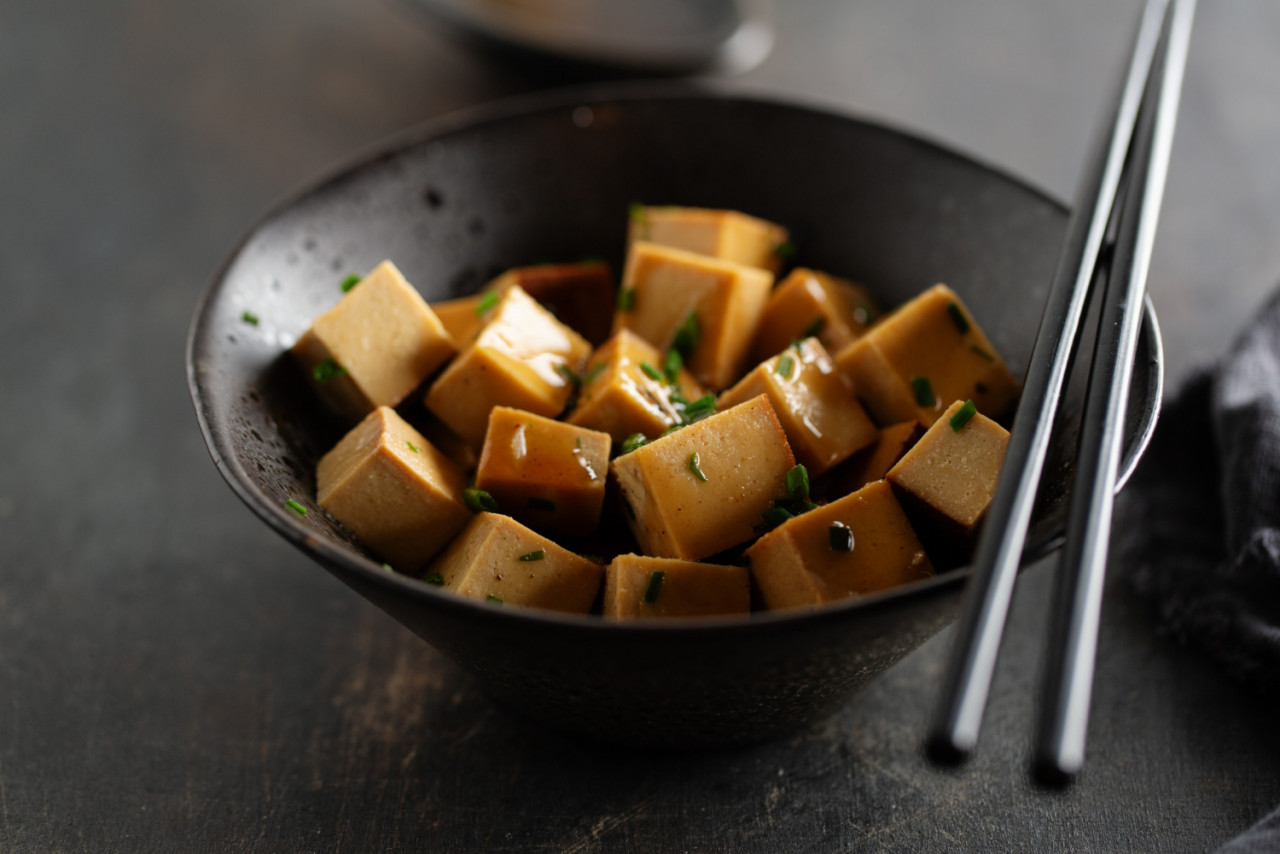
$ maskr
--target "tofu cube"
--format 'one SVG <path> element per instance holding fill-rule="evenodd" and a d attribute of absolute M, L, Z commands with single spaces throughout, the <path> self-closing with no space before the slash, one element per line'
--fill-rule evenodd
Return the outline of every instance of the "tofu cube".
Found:
<path fill-rule="evenodd" d="M 509 406 L 550 417 L 560 415 L 572 392 L 576 380 L 592 351 L 589 342 L 557 320 L 518 286 L 512 286 L 502 293 L 490 319 L 478 335 L 432 384 L 425 398 L 426 406 L 459 436 L 477 449 L 482 445 L 490 411 L 496 406 Z"/>
<path fill-rule="evenodd" d="M 776 275 L 783 260 L 779 251 L 788 242 L 788 232 L 782 226 L 735 211 L 669 206 L 636 206 L 631 209 L 628 236 L 628 247 L 639 241 L 645 241 L 768 270 Z"/>
<path fill-rule="evenodd" d="M 793 341 L 812 336 L 817 338 L 830 353 L 835 353 L 854 341 L 866 330 L 879 314 L 877 303 L 865 287 L 825 273 L 804 268 L 795 268 L 773 291 L 765 307 L 751 352 L 752 361 L 760 362 L 780 352 Z"/>
<path fill-rule="evenodd" d="M 476 488 L 492 494 L 502 512 L 539 531 L 551 531 L 579 537 L 589 535 L 598 524 L 604 499 L 611 444 L 609 434 L 586 429 L 507 407 L 495 407 L 491 414 L 475 480 Z"/>
<path fill-rule="evenodd" d="M 767 395 L 785 431 L 795 457 L 813 477 L 821 474 L 875 441 L 878 431 L 855 397 L 852 382 L 836 368 L 824 347 L 814 338 L 807 338 L 757 366 L 736 385 L 719 396 L 721 408 L 733 406 L 762 394 Z"/>
<path fill-rule="evenodd" d="M 622 329 L 595 352 L 587 367 L 577 403 L 566 419 L 569 423 L 608 433 L 616 443 L 635 433 L 655 437 L 682 420 L 680 400 L 695 401 L 707 392 L 687 369 L 681 368 L 676 375 L 674 384 L 667 381 L 664 357 L 657 349 L 631 331 Z"/>
<path fill-rule="evenodd" d="M 379 406 L 398 404 L 457 350 L 439 319 L 390 261 L 384 261 L 371 271 L 330 310 L 317 318 L 290 350 L 321 395 L 340 412 L 355 422 Z"/>
<path fill-rule="evenodd" d="M 602 344 L 610 335 L 610 321 L 616 298 L 616 294 L 609 265 L 602 261 L 584 261 L 572 263 L 542 264 L 515 268 L 506 272 L 488 284 L 486 291 L 496 290 L 500 291 L 512 285 L 519 286 L 563 323 L 576 331 L 594 345 Z"/>
<path fill-rule="evenodd" d="M 697 561 L 753 538 L 754 529 L 775 498 L 786 494 L 786 473 L 796 464 L 783 430 L 766 396 L 762 395 L 723 412 L 711 416 L 616 458 L 610 466 L 618 483 L 631 529 L 645 554 Z"/>
<path fill-rule="evenodd" d="M 623 619 L 668 617 L 685 617 L 746 614 L 750 612 L 750 589 L 749 574 L 746 567 L 710 564 L 663 558 L 629 554 L 617 556 L 606 568 L 603 613 L 606 618 Z"/>
<path fill-rule="evenodd" d="M 454 299 L 434 302 L 430 305 L 458 349 L 463 349 L 476 337 L 487 321 L 494 304 L 491 297 L 486 301 L 487 294 L 482 293 Z"/>
<path fill-rule="evenodd" d="M 317 502 L 370 548 L 400 572 L 412 573 L 438 553 L 472 516 L 461 499 L 466 479 L 464 472 L 389 407 L 376 408 L 317 462 Z"/>
<path fill-rule="evenodd" d="M 937 285 L 897 309 L 836 356 L 837 365 L 850 376 L 873 417 L 882 425 L 916 419 L 927 426 L 933 424 L 950 401 L 972 399 L 980 412 L 992 419 L 1002 419 L 1011 412 L 1018 393 L 1018 383 L 956 294 L 944 285 Z"/>
<path fill-rule="evenodd" d="M 429 565 L 423 577 L 426 582 L 461 595 L 499 606 L 519 605 L 580 614 L 590 613 L 601 585 L 604 569 L 601 565 L 571 552 L 507 516 L 493 513 L 482 513 L 475 516 L 444 553 Z"/>
<path fill-rule="evenodd" d="M 642 241 L 632 243 L 625 267 L 618 308 L 614 316 L 614 332 L 629 328 L 663 352 L 675 346 L 686 351 L 685 362 L 698 380 L 716 390 L 726 388 L 742 373 L 774 276 L 764 270 Z"/>
<path fill-rule="evenodd" d="M 871 482 L 884 478 L 886 474 L 914 445 L 925 432 L 924 425 L 915 420 L 892 425 L 879 430 L 876 441 L 861 451 L 832 473 L 829 494 L 844 495 L 857 490 Z"/>
<path fill-rule="evenodd" d="M 812 607 L 854 596 L 870 594 L 913 581 L 932 577 L 936 572 L 887 482 L 877 481 L 841 499 L 788 520 L 760 538 L 745 554 L 766 607 L 771 610 Z"/>
<path fill-rule="evenodd" d="M 965 559 L 974 542 L 977 528 L 994 494 L 1009 438 L 1008 431 L 979 412 L 964 420 L 965 402 L 956 400 L 886 475 L 925 541 L 940 558 L 950 562 Z"/>

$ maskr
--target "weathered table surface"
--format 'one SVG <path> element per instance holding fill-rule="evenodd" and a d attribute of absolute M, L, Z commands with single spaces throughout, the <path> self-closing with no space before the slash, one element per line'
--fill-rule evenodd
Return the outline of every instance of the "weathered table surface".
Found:
<path fill-rule="evenodd" d="M 16 0 L 0 5 L 0 592 L 0 851 L 326 851 L 409 850 L 702 851 L 1200 849 L 1216 847 L 1280 802 L 1280 741 L 1273 707 L 1228 682 L 1201 656 L 1160 635 L 1143 606 L 1114 583 L 1105 607 L 1087 774 L 1065 795 L 1036 791 L 1026 777 L 1029 724 L 1051 571 L 1033 569 L 1020 589 L 980 755 L 958 773 L 934 771 L 918 749 L 950 634 L 946 632 L 880 679 L 834 718 L 782 742 L 734 752 L 678 756 L 618 754 L 544 733 L 491 707 L 465 675 L 259 525 L 220 481 L 198 435 L 184 383 L 181 351 L 194 302 L 224 255 L 266 205 L 355 149 L 414 122 L 493 97 L 574 82 L 578 74 L 492 57 L 446 35 L 402 0 L 281 0 L 254 2 Z M 1068 198 L 1110 86 L 1123 61 L 1137 2 L 813 2 L 781 4 L 775 53 L 734 85 L 852 111 L 927 134 Z M 1173 385 L 1220 350 L 1280 275 L 1280 4 L 1265 0 L 1201 3 L 1152 279 Z"/>

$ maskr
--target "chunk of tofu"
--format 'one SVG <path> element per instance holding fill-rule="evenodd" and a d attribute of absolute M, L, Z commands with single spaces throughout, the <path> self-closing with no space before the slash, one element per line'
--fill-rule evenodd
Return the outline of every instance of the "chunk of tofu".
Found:
<path fill-rule="evenodd" d="M 611 443 L 608 434 L 579 427 L 507 407 L 495 407 L 491 414 L 475 480 L 475 488 L 491 493 L 502 512 L 539 531 L 552 531 L 579 537 L 589 535 L 598 524 L 604 499 Z"/>
<path fill-rule="evenodd" d="M 380 405 L 395 406 L 456 352 L 451 338 L 435 314 L 390 261 L 384 261 L 372 270 L 330 310 L 317 318 L 290 350 L 322 397 L 347 417 L 357 421 Z"/>
<path fill-rule="evenodd" d="M 617 480 L 633 534 L 645 554 L 697 561 L 753 538 L 754 528 L 775 498 L 786 494 L 785 475 L 796 464 L 783 430 L 766 396 L 762 395 L 654 441 L 616 459 L 610 466 Z"/>
<path fill-rule="evenodd" d="M 915 419 L 926 425 L 932 425 L 950 401 L 972 399 L 980 412 L 999 421 L 1011 412 L 1019 388 L 1002 359 L 954 292 L 944 285 L 936 285 L 887 316 L 852 344 L 835 355 L 838 366 L 852 377 L 857 389 L 872 415 L 881 425 Z"/>
<path fill-rule="evenodd" d="M 645 241 L 768 270 L 775 274 L 779 271 L 782 259 L 779 250 L 788 242 L 788 231 L 780 225 L 735 211 L 671 206 L 636 206 L 631 209 L 628 236 L 628 247 L 638 241 Z"/>
<path fill-rule="evenodd" d="M 688 348 L 686 364 L 699 381 L 717 390 L 727 387 L 741 374 L 773 281 L 773 275 L 764 270 L 643 241 L 632 243 L 625 267 L 618 310 L 614 314 L 614 332 L 629 328 L 663 352 L 675 345 Z"/>
<path fill-rule="evenodd" d="M 887 482 L 878 480 L 837 501 L 792 518 L 760 538 L 745 554 L 766 606 L 771 610 L 816 606 L 850 597 L 886 590 L 905 583 L 932 577 L 936 572 Z"/>
<path fill-rule="evenodd" d="M 507 516 L 494 513 L 482 513 L 475 516 L 444 553 L 429 565 L 423 577 L 426 582 L 458 594 L 500 606 L 518 605 L 586 615 L 593 606 L 601 585 L 604 569 L 601 565 L 571 552 Z"/>
<path fill-rule="evenodd" d="M 463 349 L 476 337 L 487 321 L 496 303 L 496 298 L 482 293 L 455 299 L 433 302 L 430 305 L 458 349 Z"/>
<path fill-rule="evenodd" d="M 818 476 L 876 440 L 877 430 L 855 397 L 852 382 L 837 369 L 818 339 L 808 338 L 757 366 L 736 385 L 719 396 L 721 408 L 733 406 L 762 394 L 767 395 L 784 429 L 796 459 L 806 466 L 810 475 Z"/>
<path fill-rule="evenodd" d="M 489 283 L 486 290 L 502 290 L 511 285 L 519 286 L 565 324 L 576 331 L 594 345 L 602 344 L 610 335 L 610 322 L 616 295 L 610 268 L 606 262 L 593 260 L 570 263 L 541 264 L 515 268 L 504 273 Z"/>
<path fill-rule="evenodd" d="M 317 503 L 398 571 L 414 572 L 441 550 L 472 516 L 462 500 L 466 474 L 388 406 L 376 408 L 317 462 Z"/>
<path fill-rule="evenodd" d="M 681 420 L 680 399 L 695 401 L 706 393 L 705 388 L 683 367 L 677 372 L 674 384 L 667 382 L 665 359 L 657 349 L 631 331 L 622 329 L 595 352 L 587 367 L 577 403 L 566 419 L 569 423 L 605 432 L 618 442 L 635 433 L 654 438 Z"/>
<path fill-rule="evenodd" d="M 752 361 L 760 362 L 780 352 L 793 341 L 815 336 L 829 352 L 835 353 L 855 340 L 865 331 L 879 314 L 877 303 L 864 286 L 819 271 L 797 267 L 773 290 L 767 303 L 751 351 Z"/>
<path fill-rule="evenodd" d="M 1009 438 L 1009 431 L 980 413 L 962 421 L 963 400 L 952 403 L 914 446 L 886 475 L 927 544 L 934 548 L 932 552 L 949 562 L 963 560 L 972 547 L 978 526 L 994 494 Z"/>
<path fill-rule="evenodd" d="M 879 431 L 875 442 L 850 459 L 847 464 L 834 472 L 832 488 L 841 495 L 850 493 L 873 481 L 884 478 L 887 473 L 915 444 L 925 432 L 925 427 L 916 420 L 887 426 Z"/>
<path fill-rule="evenodd" d="M 656 557 L 629 554 L 617 556 L 605 569 L 604 617 L 619 619 L 666 617 L 684 617 L 745 614 L 750 610 L 750 583 L 746 567 L 710 564 Z"/>
<path fill-rule="evenodd" d="M 490 411 L 496 406 L 510 406 L 552 418 L 560 413 L 571 395 L 576 380 L 592 350 L 588 341 L 557 320 L 518 286 L 512 286 L 502 294 L 490 320 L 478 335 L 432 384 L 425 398 L 426 406 L 458 435 L 477 449 L 482 445 Z"/>

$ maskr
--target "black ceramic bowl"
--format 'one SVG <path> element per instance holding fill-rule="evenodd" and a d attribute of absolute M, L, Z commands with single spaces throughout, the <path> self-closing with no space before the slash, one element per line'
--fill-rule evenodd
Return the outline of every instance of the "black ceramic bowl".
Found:
<path fill-rule="evenodd" d="M 260 221 L 220 271 L 198 307 L 188 346 L 188 375 L 198 417 L 214 461 L 232 488 L 261 519 L 347 584 L 466 668 L 495 700 L 566 730 L 636 744 L 704 746 L 762 740 L 820 717 L 953 620 L 967 570 L 812 612 L 626 625 L 527 609 L 496 609 L 387 571 L 314 503 L 314 463 L 344 432 L 316 401 L 284 351 L 315 317 L 339 298 L 342 277 L 390 257 L 429 300 L 464 295 L 504 268 L 538 261 L 603 256 L 621 268 L 627 204 L 637 201 L 740 209 L 790 226 L 804 264 L 866 281 L 890 306 L 941 280 L 959 292 L 1019 377 L 1025 369 L 1067 218 L 1063 206 L 1016 180 L 917 138 L 866 122 L 791 105 L 702 93 L 624 89 L 536 98 L 487 107 L 414 129 L 285 202 Z M 1132 468 L 1155 421 L 1161 382 L 1159 335 L 1149 306 L 1128 416 L 1126 472 Z M 1061 537 L 1074 440 L 1072 403 L 1046 476 L 1028 551 L 1043 554 Z M 310 509 L 302 519 L 285 505 L 290 498 Z"/>

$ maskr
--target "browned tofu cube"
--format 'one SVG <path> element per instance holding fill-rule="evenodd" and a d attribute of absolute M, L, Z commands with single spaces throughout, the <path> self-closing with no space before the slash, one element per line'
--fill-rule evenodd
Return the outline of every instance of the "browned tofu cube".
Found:
<path fill-rule="evenodd" d="M 675 383 L 670 383 L 664 356 L 655 347 L 626 328 L 616 334 L 594 353 L 587 367 L 577 403 L 566 419 L 569 423 L 605 432 L 618 442 L 635 433 L 653 438 L 681 421 L 681 401 L 695 401 L 707 392 L 687 369 L 681 368 L 674 374 Z"/>
<path fill-rule="evenodd" d="M 998 421 L 1010 413 L 1018 393 L 1018 384 L 957 295 L 944 285 L 937 285 L 896 310 L 835 356 L 838 366 L 853 378 L 858 394 L 881 425 L 916 419 L 927 425 L 932 425 L 950 401 L 972 399 L 980 412 Z"/>
<path fill-rule="evenodd" d="M 614 332 L 629 328 L 663 352 L 673 347 L 686 354 L 685 362 L 699 381 L 717 390 L 727 387 L 741 374 L 774 278 L 764 270 L 638 240 L 630 247 L 614 322 Z"/>
<path fill-rule="evenodd" d="M 735 211 L 669 206 L 637 206 L 631 209 L 628 237 L 628 246 L 638 241 L 645 241 L 768 270 L 775 274 L 779 271 L 782 259 L 780 250 L 784 250 L 788 240 L 787 230 L 779 225 Z"/>
<path fill-rule="evenodd" d="M 591 610 L 601 585 L 604 569 L 601 565 L 571 552 L 507 516 L 494 513 L 481 513 L 474 517 L 442 555 L 429 565 L 423 580 L 455 593 L 500 606 L 520 605 L 558 611 L 585 614 Z"/>
<path fill-rule="evenodd" d="M 475 448 L 482 446 L 490 410 L 496 406 L 510 406 L 553 418 L 563 410 L 592 347 L 577 333 L 566 327 L 516 285 L 502 293 L 490 319 L 479 334 L 432 384 L 424 400 L 428 408 L 456 433 Z"/>
<path fill-rule="evenodd" d="M 618 556 L 606 567 L 603 612 L 605 617 L 620 619 L 664 617 L 685 617 L 746 614 L 750 611 L 749 573 L 745 567 L 710 564 L 628 554 Z"/>
<path fill-rule="evenodd" d="M 824 348 L 816 339 L 811 338 L 797 343 L 759 365 L 719 398 L 720 408 L 727 408 L 762 394 L 767 395 L 784 429 L 796 459 L 806 466 L 810 475 L 816 477 L 876 440 L 877 430 L 855 397 L 851 381 L 837 369 Z"/>
<path fill-rule="evenodd" d="M 796 464 L 783 430 L 766 396 L 762 395 L 654 441 L 615 459 L 611 465 L 621 492 L 631 529 L 644 553 L 656 556 L 698 561 L 750 539 L 773 499 L 786 493 L 786 473 Z"/>
<path fill-rule="evenodd" d="M 502 512 L 539 531 L 552 531 L 579 537 L 589 535 L 598 524 L 604 499 L 611 443 L 609 435 L 506 407 L 495 407 L 491 414 L 475 481 L 476 488 L 488 492 L 497 502 Z"/>
<path fill-rule="evenodd" d="M 792 518 L 760 538 L 745 554 L 764 601 L 770 610 L 816 606 L 853 596 L 869 594 L 935 575 L 933 566 L 886 481 L 876 481 L 840 500 Z"/>
<path fill-rule="evenodd" d="M 395 406 L 456 352 L 452 340 L 437 317 L 390 261 L 383 261 L 346 294 L 335 307 L 317 318 L 290 351 L 324 398 L 352 421 L 360 419 L 380 405 Z"/>
<path fill-rule="evenodd" d="M 466 475 L 389 407 L 377 407 L 317 463 L 317 502 L 399 572 L 413 572 L 438 553 L 472 516 L 461 499 Z"/>
<path fill-rule="evenodd" d="M 760 362 L 780 352 L 793 341 L 815 336 L 830 353 L 835 353 L 858 338 L 879 314 L 876 302 L 865 287 L 825 273 L 804 268 L 796 268 L 774 290 L 766 304 L 751 352 L 752 361 Z"/>
<path fill-rule="evenodd" d="M 915 445 L 886 475 L 932 552 L 948 562 L 963 560 L 973 545 L 977 528 L 993 496 L 1010 434 L 999 424 L 967 407 L 965 402 L 957 401 L 950 405 Z"/>
<path fill-rule="evenodd" d="M 602 261 L 581 261 L 583 262 L 543 264 L 515 268 L 504 273 L 489 284 L 485 290 L 501 290 L 513 284 L 518 285 L 565 324 L 576 331 L 594 345 L 599 345 L 608 339 L 616 294 L 609 265 Z"/>
<path fill-rule="evenodd" d="M 925 432 L 924 425 L 914 420 L 888 426 L 880 430 L 876 441 L 850 459 L 848 463 L 833 473 L 832 493 L 842 495 L 852 492 L 873 481 L 884 478 L 887 473 L 914 445 Z"/>

